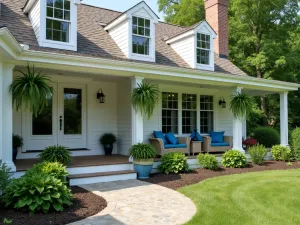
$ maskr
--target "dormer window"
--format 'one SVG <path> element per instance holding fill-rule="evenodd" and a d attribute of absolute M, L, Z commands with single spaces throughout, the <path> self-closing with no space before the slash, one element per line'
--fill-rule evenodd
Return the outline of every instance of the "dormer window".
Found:
<path fill-rule="evenodd" d="M 149 55 L 150 41 L 150 20 L 133 16 L 132 21 L 133 21 L 132 26 L 132 34 L 133 32 L 132 41 L 132 51 L 134 54 Z"/>
<path fill-rule="evenodd" d="M 71 24 L 70 17 L 71 13 L 70 0 L 47 0 L 46 19 L 46 39 L 49 40 L 61 42 L 69 42 L 70 22 Z"/>
<path fill-rule="evenodd" d="M 210 54 L 211 48 L 210 39 L 210 35 L 205 34 L 197 33 L 197 50 L 196 48 L 197 56 L 197 64 L 209 65 L 210 63 Z"/>

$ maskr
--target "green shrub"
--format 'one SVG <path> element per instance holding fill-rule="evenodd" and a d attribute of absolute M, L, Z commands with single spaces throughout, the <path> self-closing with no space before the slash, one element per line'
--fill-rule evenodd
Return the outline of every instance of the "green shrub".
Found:
<path fill-rule="evenodd" d="M 233 168 L 243 168 L 247 166 L 247 160 L 245 155 L 239 151 L 237 150 L 232 150 L 225 152 L 222 157 L 222 164 L 224 167 Z"/>
<path fill-rule="evenodd" d="M 266 148 L 262 145 L 256 145 L 251 147 L 250 147 L 248 151 L 249 155 L 250 155 L 252 162 L 252 163 L 256 164 L 261 165 L 264 163 L 264 160 L 267 154 L 267 152 Z"/>
<path fill-rule="evenodd" d="M 167 174 L 172 173 L 188 172 L 189 170 L 189 166 L 187 162 L 187 159 L 183 153 L 175 152 L 170 152 L 172 153 L 168 153 L 162 156 L 161 160 L 161 164 L 158 168 L 159 172 L 162 172 Z"/>
<path fill-rule="evenodd" d="M 61 164 L 57 162 L 42 162 L 42 163 L 34 165 L 34 167 L 28 170 L 27 170 L 26 174 L 27 176 L 31 176 L 36 173 L 39 174 L 44 173 L 42 174 L 47 174 L 61 180 L 63 182 L 65 182 L 66 178 L 66 177 L 68 174 L 66 167 Z"/>
<path fill-rule="evenodd" d="M 215 156 L 214 155 L 206 154 L 200 154 L 197 156 L 198 164 L 201 165 L 203 168 L 213 170 L 218 170 L 219 168 L 219 164 Z"/>
<path fill-rule="evenodd" d="M 291 136 L 291 143 L 292 153 L 293 157 L 297 160 L 300 160 L 300 128 L 296 128 L 292 131 Z"/>
<path fill-rule="evenodd" d="M 290 149 L 287 147 L 279 145 L 274 145 L 276 146 L 273 146 L 271 150 L 273 157 L 274 160 L 281 161 L 289 161 L 291 156 L 291 149 Z"/>
<path fill-rule="evenodd" d="M 135 161 L 146 161 L 153 160 L 157 154 L 157 153 L 153 146 L 148 144 L 139 143 L 137 144 L 132 146 L 129 151 L 129 155 L 132 156 Z"/>
<path fill-rule="evenodd" d="M 71 201 L 72 197 L 71 192 L 64 183 L 60 180 L 52 176 L 45 174 L 33 174 L 30 176 L 24 176 L 18 179 L 13 180 L 13 182 L 6 187 L 5 193 L 2 199 L 5 204 L 5 207 L 8 207 L 27 212 L 33 213 L 38 212 L 42 212 L 47 213 L 52 210 L 57 211 L 63 211 L 64 207 L 69 206 L 73 203 Z"/>
<path fill-rule="evenodd" d="M 12 176 L 10 172 L 10 169 L 5 165 L 7 164 L 2 163 L 2 160 L 0 160 L 0 192 L 2 192 L 11 181 L 11 176 Z"/>
<path fill-rule="evenodd" d="M 253 138 L 255 138 L 258 142 L 260 144 L 266 147 L 271 147 L 280 143 L 280 136 L 278 132 L 274 129 L 269 127 L 259 127 L 255 129 L 253 133 Z"/>
<path fill-rule="evenodd" d="M 63 146 L 58 145 L 56 146 L 50 146 L 45 149 L 40 155 L 39 153 L 39 157 L 42 161 L 53 162 L 58 162 L 64 165 L 68 165 L 71 163 L 72 159 L 71 155 L 67 148 Z"/>

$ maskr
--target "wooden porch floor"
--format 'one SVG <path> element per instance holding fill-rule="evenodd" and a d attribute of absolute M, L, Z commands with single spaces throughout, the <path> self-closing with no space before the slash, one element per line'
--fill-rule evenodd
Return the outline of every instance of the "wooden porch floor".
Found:
<path fill-rule="evenodd" d="M 115 155 L 109 156 L 99 155 L 97 156 L 78 156 L 72 157 L 72 163 L 67 167 L 70 168 L 78 167 L 95 166 L 112 165 L 119 164 L 124 164 L 128 163 L 129 158 L 128 156 L 120 155 Z M 15 163 L 18 172 L 21 171 L 25 171 L 30 168 L 35 164 L 39 163 L 39 159 L 17 159 Z"/>

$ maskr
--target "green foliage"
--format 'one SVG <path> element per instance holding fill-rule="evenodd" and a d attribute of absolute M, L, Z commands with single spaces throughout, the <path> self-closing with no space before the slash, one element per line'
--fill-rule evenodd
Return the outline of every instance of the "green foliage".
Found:
<path fill-rule="evenodd" d="M 14 148 L 23 147 L 24 142 L 23 137 L 17 134 L 13 134 L 13 146 Z"/>
<path fill-rule="evenodd" d="M 50 146 L 46 148 L 43 152 L 39 154 L 39 158 L 43 161 L 52 162 L 58 162 L 64 165 L 68 165 L 71 163 L 72 159 L 71 155 L 67 148 L 63 146 L 58 145 L 56 146 Z"/>
<path fill-rule="evenodd" d="M 293 157 L 297 160 L 300 160 L 300 128 L 298 127 L 294 129 L 291 134 L 291 143 L 292 153 Z"/>
<path fill-rule="evenodd" d="M 61 180 L 63 182 L 65 182 L 66 178 L 66 177 L 68 174 L 66 167 L 61 164 L 57 162 L 44 162 L 34 165 L 34 167 L 26 171 L 26 175 L 31 176 L 32 176 L 35 174 L 46 174 L 54 177 Z"/>
<path fill-rule="evenodd" d="M 278 132 L 274 129 L 270 127 L 259 127 L 255 129 L 253 133 L 253 138 L 255 138 L 258 142 L 260 144 L 265 146 L 266 147 L 271 147 L 280 143 L 280 136 Z"/>
<path fill-rule="evenodd" d="M 291 156 L 291 149 L 290 149 L 287 147 L 279 145 L 274 145 L 276 146 L 273 146 L 271 150 L 273 157 L 274 160 L 281 161 L 289 161 Z"/>
<path fill-rule="evenodd" d="M 157 153 L 153 146 L 148 144 L 140 143 L 137 144 L 132 146 L 129 151 L 129 155 L 132 156 L 135 161 L 147 161 L 154 158 L 157 154 Z"/>
<path fill-rule="evenodd" d="M 103 145 L 110 144 L 114 144 L 117 140 L 116 141 L 116 136 L 112 133 L 107 133 L 103 134 L 100 138 L 100 143 Z"/>
<path fill-rule="evenodd" d="M 32 214 L 36 212 L 42 212 L 47 213 L 52 210 L 57 211 L 63 211 L 64 207 L 69 206 L 73 203 L 71 201 L 72 197 L 71 192 L 67 187 L 61 180 L 49 175 L 43 173 L 39 174 L 35 173 L 30 175 L 31 176 L 26 175 L 18 179 L 13 180 L 13 182 L 7 186 L 5 190 L 5 194 L 2 199 L 5 204 L 5 207 L 10 207 L 18 210 L 22 210 L 26 212 L 30 212 Z"/>
<path fill-rule="evenodd" d="M 215 156 L 214 155 L 206 154 L 200 154 L 197 156 L 198 164 L 201 165 L 203 168 L 213 170 L 218 170 L 219 168 L 219 164 Z"/>
<path fill-rule="evenodd" d="M 252 109 L 252 100 L 249 96 L 249 95 L 244 92 L 240 92 L 239 94 L 238 91 L 235 95 L 231 96 L 230 105 L 230 109 L 232 112 L 234 116 L 234 117 L 242 119 L 245 117 L 249 117 L 249 115 Z"/>
<path fill-rule="evenodd" d="M 266 148 L 262 145 L 257 145 L 250 147 L 248 151 L 249 154 L 251 158 L 252 162 L 252 163 L 260 165 L 264 164 L 264 160 L 267 154 L 267 152 Z"/>
<path fill-rule="evenodd" d="M 132 104 L 135 110 L 140 111 L 141 113 L 146 115 L 148 119 L 150 119 L 157 104 L 158 104 L 160 97 L 160 92 L 157 85 L 152 85 L 143 81 L 141 84 L 138 84 L 138 87 L 133 89 L 132 96 Z"/>
<path fill-rule="evenodd" d="M 249 136 L 253 136 L 253 133 L 256 128 L 262 126 L 266 126 L 268 125 L 268 121 L 266 116 L 263 111 L 258 108 L 257 105 L 258 104 L 253 104 L 253 107 L 250 113 L 248 118 L 247 119 L 247 135 Z"/>
<path fill-rule="evenodd" d="M 224 167 L 233 168 L 243 168 L 247 166 L 247 160 L 245 155 L 239 151 L 237 150 L 230 150 L 226 152 L 225 152 L 222 157 L 222 164 Z"/>
<path fill-rule="evenodd" d="M 2 163 L 2 160 L 0 160 L 0 191 L 3 191 L 11 181 L 11 170 L 7 167 L 5 163 Z"/>
<path fill-rule="evenodd" d="M 161 161 L 161 163 L 158 168 L 159 172 L 162 172 L 166 174 L 172 173 L 176 173 L 177 174 L 183 172 L 188 172 L 189 170 L 189 166 L 187 162 L 187 159 L 183 153 L 175 152 L 171 152 L 162 156 Z"/>
<path fill-rule="evenodd" d="M 22 75 L 18 77 L 14 80 L 10 86 L 10 92 L 12 93 L 13 103 L 15 105 L 17 112 L 21 109 L 29 110 L 31 112 L 36 116 L 41 113 L 44 107 L 48 105 L 48 101 L 47 98 L 53 94 L 53 88 L 49 86 L 50 81 L 51 82 L 50 78 L 42 75 L 41 71 L 38 73 L 33 65 L 31 69 L 29 64 L 27 64 L 27 72 L 19 71 Z"/>
<path fill-rule="evenodd" d="M 3 220 L 3 224 L 12 224 L 13 221 L 9 219 L 5 218 Z"/>

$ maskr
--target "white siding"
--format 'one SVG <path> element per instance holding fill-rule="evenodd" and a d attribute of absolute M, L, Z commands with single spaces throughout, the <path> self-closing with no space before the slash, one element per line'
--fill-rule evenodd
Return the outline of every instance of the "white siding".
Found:
<path fill-rule="evenodd" d="M 132 108 L 131 103 L 131 86 L 130 79 L 125 80 L 121 81 L 123 82 L 119 82 L 117 87 L 118 93 L 118 146 L 119 154 L 128 155 L 128 151 L 129 149 L 132 145 L 132 125 L 131 118 L 132 120 L 131 111 Z"/>
<path fill-rule="evenodd" d="M 128 29 L 129 27 L 128 20 L 127 20 L 122 23 L 118 25 L 111 30 L 110 29 L 109 33 L 115 42 L 124 54 L 128 57 L 129 51 L 129 38 Z"/>
<path fill-rule="evenodd" d="M 40 1 L 37 1 L 36 3 L 31 10 L 29 14 L 29 16 L 28 14 L 30 20 L 38 42 L 40 42 Z"/>
<path fill-rule="evenodd" d="M 179 54 L 181 58 L 193 68 L 194 68 L 195 63 L 194 62 L 194 58 L 195 60 L 194 54 L 195 50 L 193 49 L 194 43 L 194 36 L 190 36 L 189 38 L 183 39 L 172 44 L 171 45 L 172 48 Z"/>
<path fill-rule="evenodd" d="M 138 10 L 133 13 L 132 15 L 135 16 L 144 18 L 153 19 L 149 13 L 143 8 L 142 8 Z"/>

